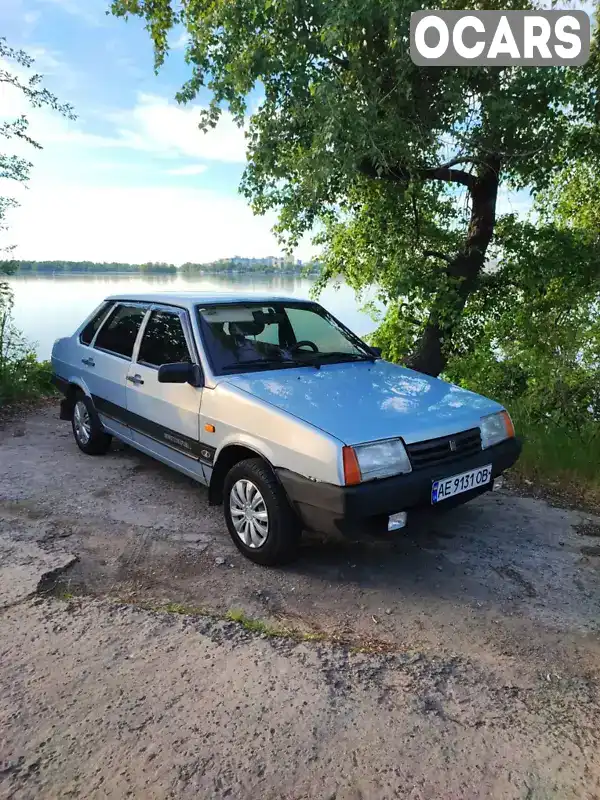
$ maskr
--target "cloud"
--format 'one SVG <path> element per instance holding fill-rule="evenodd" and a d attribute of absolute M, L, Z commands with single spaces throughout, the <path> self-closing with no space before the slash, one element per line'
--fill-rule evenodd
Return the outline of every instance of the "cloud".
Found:
<path fill-rule="evenodd" d="M 246 143 L 243 129 L 238 127 L 228 112 L 223 113 L 216 127 L 204 133 L 198 128 L 201 106 L 180 107 L 159 96 L 140 94 L 136 103 L 132 108 L 106 114 L 101 118 L 106 130 L 106 122 L 113 129 L 104 134 L 91 131 L 90 119 L 98 119 L 98 114 L 71 122 L 46 109 L 32 110 L 23 95 L 0 84 L 0 119 L 14 117 L 21 113 L 26 113 L 31 123 L 31 132 L 46 145 L 53 143 L 91 149 L 111 149 L 132 150 L 165 159 L 183 158 L 196 160 L 243 164 L 246 160 Z"/>
<path fill-rule="evenodd" d="M 188 32 L 184 30 L 179 36 L 174 39 L 170 46 L 174 50 L 180 50 L 185 49 L 189 41 L 189 37 Z"/>
<path fill-rule="evenodd" d="M 187 261 L 208 261 L 237 254 L 257 257 L 281 253 L 281 248 L 271 232 L 275 216 L 255 217 L 241 196 L 201 187 L 183 178 L 201 174 L 211 163 L 217 181 L 219 164 L 227 164 L 228 179 L 245 161 L 245 132 L 238 128 L 229 114 L 224 113 L 216 129 L 204 134 L 198 129 L 200 106 L 180 107 L 159 96 L 140 94 L 131 108 L 109 113 L 93 110 L 73 123 L 46 109 L 31 109 L 22 94 L 0 84 L 0 118 L 13 118 L 24 112 L 31 121 L 30 134 L 44 145 L 40 152 L 12 139 L 9 150 L 32 160 L 35 164 L 28 190 L 15 183 L 2 188 L 2 193 L 16 196 L 22 206 L 10 212 L 9 229 L 2 238 L 4 243 L 17 245 L 15 257 L 44 260 L 56 258 L 138 262 L 162 260 L 177 264 Z M 301 247 L 296 256 L 308 259 L 308 248 Z"/>
<path fill-rule="evenodd" d="M 23 16 L 23 22 L 28 26 L 32 27 L 36 25 L 39 20 L 41 16 L 41 12 L 37 11 L 28 11 Z"/>
<path fill-rule="evenodd" d="M 57 51 L 48 49 L 42 46 L 26 45 L 26 53 L 34 59 L 34 64 L 28 72 L 29 76 L 37 73 L 50 74 L 60 74 L 64 76 L 65 72 L 69 72 L 69 69 L 61 57 L 61 54 Z"/>
<path fill-rule="evenodd" d="M 39 4 L 54 6 L 59 8 L 67 14 L 78 17 L 87 23 L 88 25 L 96 27 L 104 24 L 104 19 L 108 4 L 97 0 L 38 0 Z"/>
<path fill-rule="evenodd" d="M 128 188 L 99 186 L 55 185 L 49 183 L 20 194 L 21 207 L 11 212 L 9 239 L 18 245 L 14 257 L 37 259 L 86 259 L 129 262 L 164 261 L 179 264 L 187 261 L 202 262 L 236 254 L 255 257 L 277 254 L 281 250 L 270 230 L 274 221 L 273 216 L 255 217 L 241 197 L 221 195 L 213 191 L 189 188 L 161 187 Z"/>
<path fill-rule="evenodd" d="M 206 165 L 202 164 L 191 164 L 183 167 L 172 169 L 167 171 L 167 174 L 175 176 L 191 176 L 200 174 L 206 170 Z"/>
<path fill-rule="evenodd" d="M 109 118 L 117 128 L 117 140 L 120 145 L 168 157 L 179 156 L 243 164 L 246 160 L 246 145 L 244 131 L 238 127 L 229 113 L 224 110 L 217 126 L 204 134 L 198 128 L 201 106 L 179 106 L 159 96 L 140 93 L 133 109 L 110 114 Z"/>

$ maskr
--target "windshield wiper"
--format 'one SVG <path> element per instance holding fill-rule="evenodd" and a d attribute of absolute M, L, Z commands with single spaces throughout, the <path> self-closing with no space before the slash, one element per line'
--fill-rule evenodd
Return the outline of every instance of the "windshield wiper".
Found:
<path fill-rule="evenodd" d="M 224 365 L 222 368 L 223 371 L 237 370 L 246 366 L 315 366 L 303 360 L 289 359 L 251 359 L 230 364 Z"/>
<path fill-rule="evenodd" d="M 374 355 L 349 353 L 340 351 L 339 352 L 333 351 L 332 352 L 318 353 L 314 355 L 320 361 L 325 359 L 328 360 L 331 358 L 342 360 L 357 361 L 366 361 L 373 362 L 377 359 Z"/>

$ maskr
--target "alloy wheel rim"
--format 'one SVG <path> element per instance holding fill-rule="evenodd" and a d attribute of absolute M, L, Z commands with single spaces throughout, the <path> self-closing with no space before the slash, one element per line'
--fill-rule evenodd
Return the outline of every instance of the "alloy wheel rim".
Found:
<path fill-rule="evenodd" d="M 89 442 L 91 435 L 91 429 L 89 412 L 82 400 L 78 401 L 75 406 L 74 413 L 74 421 L 75 433 L 78 439 L 82 444 L 86 444 Z"/>
<path fill-rule="evenodd" d="M 235 531 L 243 544 L 250 548 L 255 549 L 261 547 L 266 541 L 269 531 L 269 521 L 267 508 L 264 499 L 257 486 L 251 481 L 247 479 L 240 479 L 231 488 L 229 501 L 231 517 Z"/>

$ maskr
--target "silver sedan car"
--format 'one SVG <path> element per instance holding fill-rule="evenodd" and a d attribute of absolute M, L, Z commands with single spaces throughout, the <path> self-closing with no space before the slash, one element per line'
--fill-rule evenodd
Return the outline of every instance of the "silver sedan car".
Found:
<path fill-rule="evenodd" d="M 521 448 L 508 413 L 499 403 L 445 382 L 382 360 L 381 355 L 315 302 L 283 297 L 238 294 L 160 293 L 108 297 L 71 336 L 55 341 L 52 354 L 54 381 L 63 393 L 60 418 L 71 420 L 76 443 L 86 455 L 105 454 L 113 436 L 208 486 L 210 503 L 223 504 L 225 520 L 233 541 L 243 554 L 259 564 L 272 565 L 294 557 L 302 529 L 333 531 L 349 536 L 388 535 L 403 527 L 415 509 L 449 508 L 493 488 L 495 480 L 517 460 Z"/>

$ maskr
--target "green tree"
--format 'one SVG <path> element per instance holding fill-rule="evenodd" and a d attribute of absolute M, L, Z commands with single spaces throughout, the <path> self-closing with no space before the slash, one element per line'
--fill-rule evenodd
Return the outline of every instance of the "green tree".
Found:
<path fill-rule="evenodd" d="M 551 215 L 560 227 L 582 232 L 590 242 L 600 244 L 600 165 L 597 158 L 588 158 L 575 164 L 569 164 L 557 174 L 550 188 L 540 199 L 540 212 L 546 216 Z"/>
<path fill-rule="evenodd" d="M 536 423 L 547 421 L 572 430 L 587 429 L 592 421 L 600 422 L 600 250 L 586 229 L 563 224 L 554 217 L 527 223 L 508 216 L 498 223 L 497 235 L 503 242 L 503 256 L 465 311 L 462 329 L 474 331 L 473 340 L 457 347 L 447 366 L 448 377 L 462 385 L 494 395 L 515 407 L 520 407 L 528 419 Z"/>
<path fill-rule="evenodd" d="M 358 291 L 374 284 L 390 310 L 385 322 L 390 350 L 418 369 L 437 375 L 465 336 L 463 311 L 484 286 L 488 249 L 495 236 L 498 193 L 501 188 L 544 190 L 559 166 L 598 148 L 597 114 L 598 49 L 584 68 L 428 68 L 415 66 L 410 59 L 408 41 L 410 13 L 421 6 L 414 0 L 239 0 L 235 2 L 195 0 L 114 0 L 112 10 L 116 16 L 142 16 L 154 44 L 157 69 L 167 54 L 169 33 L 176 24 L 185 26 L 190 40 L 185 54 L 192 74 L 176 97 L 182 102 L 192 101 L 203 87 L 212 95 L 199 127 L 213 127 L 226 106 L 241 125 L 249 112 L 249 94 L 258 89 L 265 97 L 249 117 L 248 162 L 241 188 L 258 213 L 279 209 L 278 233 L 291 248 L 305 232 L 318 228 L 324 263 L 323 282 L 340 273 Z M 490 0 L 486 9 L 522 9 L 536 7 L 524 0 Z M 455 9 L 454 0 L 442 0 L 437 7 Z M 481 8 L 478 3 L 466 2 L 460 8 Z"/>
<path fill-rule="evenodd" d="M 486 285 L 478 294 L 478 303 L 470 303 L 464 323 L 478 331 L 476 347 L 459 349 L 447 368 L 451 376 L 463 383 L 493 389 L 500 397 L 513 400 L 524 406 L 528 417 L 537 422 L 549 420 L 572 430 L 584 428 L 589 433 L 590 423 L 595 422 L 596 437 L 600 435 L 600 311 L 600 219 L 597 199 L 600 193 L 600 166 L 595 158 L 587 158 L 568 164 L 554 176 L 552 183 L 537 199 L 532 220 L 526 221 L 507 216 L 499 220 L 496 231 L 499 259 L 493 273 L 486 276 Z"/>

